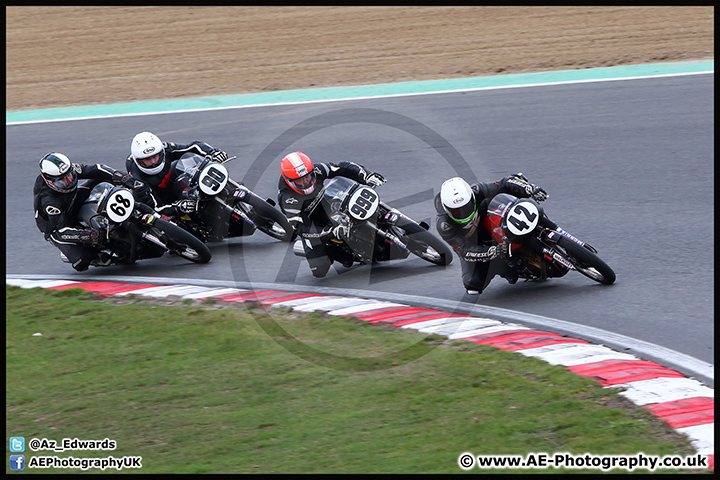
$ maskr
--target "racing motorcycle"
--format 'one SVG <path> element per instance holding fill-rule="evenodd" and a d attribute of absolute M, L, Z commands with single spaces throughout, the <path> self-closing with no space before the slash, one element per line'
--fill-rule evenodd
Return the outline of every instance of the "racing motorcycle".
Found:
<path fill-rule="evenodd" d="M 244 185 L 231 179 L 224 164 L 237 157 L 232 157 L 221 163 L 193 154 L 182 157 L 174 163 L 178 174 L 171 187 L 174 198 L 187 198 L 195 200 L 195 211 L 178 215 L 174 220 L 182 227 L 204 242 L 219 241 L 231 237 L 252 235 L 257 229 L 280 241 L 290 242 L 294 236 L 294 230 L 283 213 L 276 208 L 274 200 L 261 198 Z"/>
<path fill-rule="evenodd" d="M 530 280 L 544 280 L 551 277 L 561 277 L 571 270 L 576 271 L 597 282 L 607 285 L 612 284 L 616 278 L 614 271 L 597 255 L 597 250 L 589 244 L 581 241 L 561 228 L 549 219 L 540 205 L 530 198 L 520 198 L 504 193 L 494 196 L 488 206 L 488 212 L 484 220 L 484 226 L 499 244 L 508 242 L 508 265 L 517 272 L 519 278 Z"/>
<path fill-rule="evenodd" d="M 133 194 L 129 189 L 106 182 L 99 182 L 92 188 L 88 197 L 81 206 L 78 214 L 80 223 L 87 227 L 98 229 L 105 232 L 105 237 L 101 239 L 100 249 L 109 254 L 113 264 L 132 264 L 141 259 L 155 258 L 167 253 L 173 254 L 195 263 L 208 263 L 213 255 L 204 243 L 177 225 L 164 219 L 149 206 L 135 201 Z"/>
<path fill-rule="evenodd" d="M 344 240 L 332 239 L 324 242 L 329 254 L 333 258 L 333 251 L 340 249 L 352 255 L 353 259 L 362 264 L 371 264 L 384 261 L 407 258 L 411 253 L 430 263 L 443 266 L 452 263 L 452 253 L 449 247 L 441 240 L 428 231 L 429 226 L 424 222 L 418 223 L 397 210 L 382 202 L 374 189 L 344 177 L 336 177 L 327 181 L 317 196 L 307 208 L 310 217 L 317 208 L 322 208 L 333 226 L 342 225 L 349 227 L 349 233 Z M 304 257 L 303 239 L 297 239 L 293 246 L 293 254 Z M 347 254 L 339 258 L 348 258 Z"/>

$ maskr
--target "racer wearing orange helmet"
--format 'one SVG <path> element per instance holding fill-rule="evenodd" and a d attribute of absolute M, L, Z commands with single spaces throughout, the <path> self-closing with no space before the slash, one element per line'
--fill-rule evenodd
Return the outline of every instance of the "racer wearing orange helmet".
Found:
<path fill-rule="evenodd" d="M 346 265 L 353 263 L 351 258 L 331 259 L 323 243 L 333 238 L 340 240 L 348 233 L 348 227 L 340 225 L 333 228 L 323 209 L 316 209 L 310 217 L 305 210 L 321 190 L 326 179 L 341 176 L 373 187 L 381 185 L 387 180 L 378 173 L 368 171 L 365 167 L 353 162 L 343 161 L 336 164 L 329 162 L 314 164 L 304 152 L 296 151 L 285 156 L 281 162 L 281 176 L 278 183 L 278 203 L 283 213 L 287 216 L 297 235 L 302 236 L 307 259 L 314 277 L 324 277 L 333 261 L 337 260 Z"/>

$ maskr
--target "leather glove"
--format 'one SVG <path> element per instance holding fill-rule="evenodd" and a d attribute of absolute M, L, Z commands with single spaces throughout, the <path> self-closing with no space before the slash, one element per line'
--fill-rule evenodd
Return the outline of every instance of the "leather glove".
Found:
<path fill-rule="evenodd" d="M 505 243 L 490 246 L 487 251 L 486 256 L 482 261 L 487 261 L 494 260 L 500 257 L 506 257 L 508 250 L 508 245 L 509 244 Z"/>
<path fill-rule="evenodd" d="M 336 214 L 338 215 L 333 215 L 332 219 L 339 223 L 332 230 L 334 237 L 339 240 L 346 240 L 349 236 L 350 229 L 351 225 L 351 221 L 346 215 L 342 214 Z"/>
<path fill-rule="evenodd" d="M 519 180 L 518 184 L 520 184 L 524 188 L 527 195 L 534 200 L 539 202 L 547 200 L 549 196 L 545 190 L 538 186 L 530 183 L 524 175 L 523 173 L 518 173 L 511 176 Z"/>
<path fill-rule="evenodd" d="M 134 178 L 129 174 L 119 171 L 115 171 L 113 174 L 113 183 L 116 185 L 121 185 L 127 188 L 132 189 L 134 188 Z"/>
<path fill-rule="evenodd" d="M 510 243 L 508 241 L 504 241 L 503 243 L 498 244 L 493 247 L 495 247 L 496 257 L 500 257 L 505 258 L 508 256 L 508 251 Z"/>
<path fill-rule="evenodd" d="M 104 231 L 100 229 L 91 228 L 87 228 L 82 231 L 79 236 L 80 241 L 85 244 L 95 246 L 99 245 L 104 236 Z"/>
<path fill-rule="evenodd" d="M 191 213 L 197 211 L 197 200 L 193 199 L 184 199 L 176 201 L 172 204 L 179 212 L 186 213 Z"/>
<path fill-rule="evenodd" d="M 350 230 L 348 225 L 341 224 L 334 227 L 333 226 L 332 232 L 334 237 L 339 240 L 344 240 L 348 238 L 349 234 L 349 230 Z"/>
<path fill-rule="evenodd" d="M 221 150 L 213 150 L 208 156 L 211 160 L 220 163 L 227 161 L 228 157 L 227 153 Z"/>
<path fill-rule="evenodd" d="M 534 187 L 533 188 L 530 194 L 530 197 L 534 200 L 539 202 L 547 200 L 549 196 L 545 191 L 545 190 L 541 188 L 534 185 L 530 184 L 530 187 Z"/>
<path fill-rule="evenodd" d="M 366 180 L 365 180 L 367 185 L 374 187 L 380 186 L 386 182 L 386 179 L 381 175 L 378 173 L 374 172 L 367 175 Z"/>

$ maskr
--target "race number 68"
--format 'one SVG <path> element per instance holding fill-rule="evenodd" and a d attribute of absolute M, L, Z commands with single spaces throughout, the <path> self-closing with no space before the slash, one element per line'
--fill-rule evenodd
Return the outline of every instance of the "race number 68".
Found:
<path fill-rule="evenodd" d="M 134 207 L 134 198 L 130 192 L 126 190 L 119 190 L 113 193 L 108 202 L 107 211 L 108 218 L 115 223 L 120 223 L 126 220 L 130 215 Z"/>

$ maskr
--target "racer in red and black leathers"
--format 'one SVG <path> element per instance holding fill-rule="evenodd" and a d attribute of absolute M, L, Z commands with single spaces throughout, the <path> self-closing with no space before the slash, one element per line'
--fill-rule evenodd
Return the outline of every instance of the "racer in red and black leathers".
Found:
<path fill-rule="evenodd" d="M 35 218 L 38 229 L 44 234 L 44 238 L 59 249 L 76 271 L 86 271 L 89 265 L 110 265 L 110 258 L 107 254 L 103 255 L 98 246 L 101 236 L 105 234 L 101 229 L 84 227 L 80 224 L 77 216 L 80 208 L 89 195 L 92 187 L 101 181 L 105 181 L 124 186 L 132 185 L 133 179 L 124 172 L 118 171 L 104 164 L 89 165 L 73 163 L 63 154 L 55 152 L 45 155 L 40 161 L 41 174 L 36 178 L 33 189 L 34 198 L 33 203 Z M 91 179 L 97 181 L 78 186 L 78 179 Z"/>
<path fill-rule="evenodd" d="M 215 161 L 224 162 L 228 157 L 226 153 L 202 141 L 196 141 L 186 144 L 180 144 L 160 141 L 158 137 L 149 132 L 142 132 L 134 137 L 131 147 L 131 153 L 126 160 L 126 168 L 136 181 L 134 192 L 136 200 L 153 208 L 157 213 L 170 217 L 183 212 L 195 211 L 195 200 L 191 199 L 176 198 L 172 191 L 172 185 L 179 174 L 176 168 L 176 161 L 186 154 L 196 154 L 212 158 Z"/>
<path fill-rule="evenodd" d="M 544 190 L 528 182 L 520 172 L 493 182 L 477 183 L 472 186 L 457 176 L 444 182 L 440 193 L 435 196 L 435 206 L 437 213 L 436 229 L 439 234 L 452 248 L 459 258 L 462 268 L 462 280 L 468 294 L 481 294 L 497 273 L 512 283 L 517 282 L 517 274 L 509 268 L 503 258 L 507 256 L 507 243 L 497 244 L 490 233 L 482 226 L 490 200 L 499 193 L 507 193 L 520 198 L 532 198 L 537 201 L 544 201 L 548 196 Z"/>
<path fill-rule="evenodd" d="M 353 264 L 353 257 L 340 248 L 329 250 L 326 245 L 334 240 L 343 240 L 349 232 L 349 225 L 340 225 L 333 227 L 323 208 L 316 208 L 311 216 L 305 211 L 322 189 L 326 179 L 339 176 L 346 177 L 365 185 L 378 186 L 386 181 L 380 174 L 368 171 L 362 166 L 353 162 L 343 161 L 336 164 L 329 162 L 314 165 L 308 156 L 300 152 L 293 152 L 283 158 L 281 165 L 281 176 L 278 183 L 278 204 L 298 235 L 302 238 L 305 255 L 314 277 L 324 277 L 335 259 L 347 267 Z"/>

